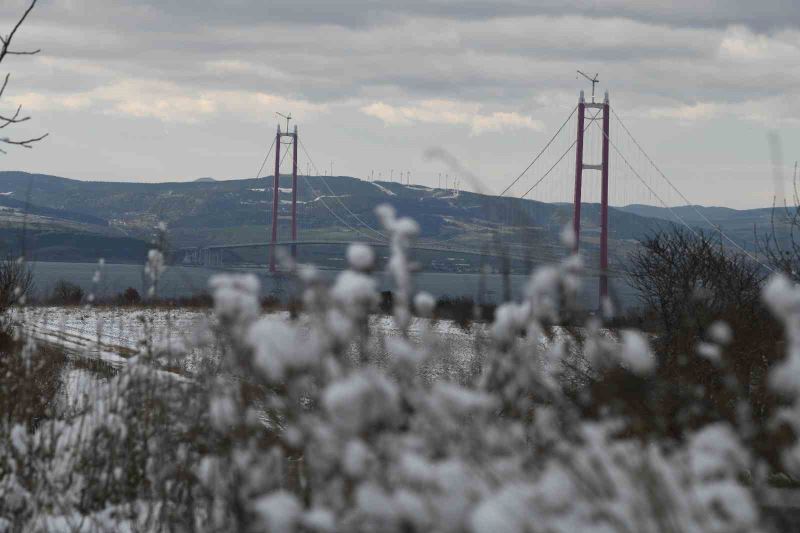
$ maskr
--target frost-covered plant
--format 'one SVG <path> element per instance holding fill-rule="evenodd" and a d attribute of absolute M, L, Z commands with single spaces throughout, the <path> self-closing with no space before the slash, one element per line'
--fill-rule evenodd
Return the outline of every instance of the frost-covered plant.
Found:
<path fill-rule="evenodd" d="M 626 410 L 609 404 L 607 413 L 587 417 L 586 408 L 563 388 L 563 361 L 578 344 L 556 336 L 551 327 L 578 289 L 578 257 L 535 271 L 522 300 L 500 306 L 490 330 L 493 344 L 484 357 L 482 372 L 465 383 L 425 380 L 420 369 L 437 354 L 404 336 L 410 324 L 412 291 L 407 252 L 417 227 L 383 206 L 378 213 L 393 242 L 389 268 L 396 282 L 394 317 L 402 335 L 384 340 L 389 358 L 380 366 L 361 353 L 370 334 L 367 316 L 377 300 L 374 282 L 362 273 L 369 265 L 357 248 L 347 253 L 351 265 L 328 290 L 306 270 L 301 275 L 308 317 L 290 325 L 268 318 L 239 322 L 248 332 L 249 352 L 242 357 L 241 373 L 264 388 L 264 410 L 272 417 L 260 420 L 274 435 L 267 441 L 239 440 L 227 455 L 207 458 L 203 471 L 213 494 L 218 528 L 243 527 L 269 531 L 667 531 L 754 531 L 760 517 L 750 490 L 738 481 L 750 458 L 729 426 L 703 428 L 684 443 L 667 443 L 647 438 L 626 438 Z M 634 384 L 647 383 L 657 363 L 644 335 L 627 330 L 619 341 L 605 337 L 596 324 L 589 326 L 580 349 L 594 375 L 618 372 Z M 234 428 L 249 418 L 236 402 L 241 393 L 225 383 L 211 402 L 220 427 L 226 415 Z M 417 297 L 419 308 L 430 310 L 429 296 Z M 242 294 L 238 304 L 248 309 L 248 297 Z M 237 514 L 223 511 L 234 500 Z"/>
<path fill-rule="evenodd" d="M 352 245 L 347 254 L 349 267 L 328 287 L 312 267 L 285 262 L 298 281 L 304 310 L 295 318 L 261 314 L 259 281 L 252 275 L 222 275 L 211 279 L 215 315 L 208 328 L 219 361 L 179 374 L 164 371 L 157 350 L 151 347 L 93 393 L 77 413 L 30 428 L 14 425 L 5 429 L 11 443 L 0 455 L 6 474 L 0 482 L 1 517 L 25 530 L 47 530 L 63 524 L 76 530 L 331 532 L 387 531 L 494 532 L 650 531 L 749 532 L 762 529 L 757 488 L 764 464 L 749 415 L 688 426 L 674 433 L 659 430 L 654 404 L 670 401 L 656 384 L 660 362 L 644 334 L 630 330 L 614 334 L 595 321 L 587 323 L 578 339 L 556 324 L 572 304 L 579 286 L 580 260 L 576 255 L 533 272 L 524 293 L 498 307 L 474 372 L 460 373 L 458 381 L 427 373 L 440 355 L 424 320 L 434 308 L 430 295 L 414 292 L 408 249 L 419 227 L 383 206 L 377 212 L 392 241 L 389 270 L 396 284 L 393 314 L 398 335 L 385 336 L 369 322 L 380 298 L 373 278 L 374 254 L 364 245 Z M 800 289 L 778 279 L 766 291 L 768 301 L 785 322 L 790 342 L 784 373 L 800 362 Z M 730 332 L 718 323 L 697 357 L 721 358 Z M 795 400 L 797 384 L 776 370 L 772 384 Z M 800 429 L 800 408 L 788 401 L 779 421 Z M 786 471 L 797 472 L 800 456 L 789 440 L 782 456 Z M 413 326 L 423 329 L 418 341 L 410 334 Z"/>

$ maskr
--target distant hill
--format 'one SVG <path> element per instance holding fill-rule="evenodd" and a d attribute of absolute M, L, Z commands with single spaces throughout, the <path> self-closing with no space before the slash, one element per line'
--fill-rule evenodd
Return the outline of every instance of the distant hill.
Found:
<path fill-rule="evenodd" d="M 776 236 L 782 241 L 788 241 L 790 228 L 786 210 L 782 209 L 762 208 L 739 210 L 724 207 L 688 206 L 677 206 L 670 209 L 647 205 L 633 204 L 619 209 L 639 216 L 666 220 L 679 224 L 681 220 L 698 229 L 712 233 L 720 229 L 727 235 L 751 251 L 757 251 L 756 240 L 762 238 L 774 228 Z"/>
<path fill-rule="evenodd" d="M 43 231 L 34 229 L 23 233 L 16 229 L 0 228 L 0 240 L 4 252 L 13 256 L 23 253 L 31 260 L 44 261 L 93 262 L 101 258 L 110 263 L 142 263 L 151 245 L 143 240 L 126 237 L 109 236 L 95 233 L 66 230 Z"/>
<path fill-rule="evenodd" d="M 762 224 L 769 221 L 773 208 L 764 208 L 741 210 L 722 207 L 708 207 L 696 205 L 677 206 L 670 209 L 655 206 L 638 204 L 632 204 L 627 206 L 618 208 L 624 211 L 646 217 L 677 221 L 675 214 L 688 223 L 705 223 L 704 217 L 714 222 L 725 222 L 736 221 Z"/>
<path fill-rule="evenodd" d="M 78 213 L 64 210 L 38 206 L 32 204 L 27 201 L 24 201 L 13 198 L 9 195 L 0 195 L 0 211 L 12 211 L 33 216 L 48 217 L 57 220 L 65 220 L 93 225 L 108 226 L 108 221 L 102 218 L 94 216 L 90 214 Z"/>
<path fill-rule="evenodd" d="M 47 220 L 54 226 L 65 225 L 75 232 L 95 234 L 108 238 L 126 238 L 145 243 L 154 239 L 160 220 L 168 224 L 170 244 L 174 248 L 208 245 L 266 241 L 272 206 L 271 177 L 256 179 L 215 180 L 203 178 L 192 182 L 146 183 L 86 181 L 19 172 L 0 172 L 0 216 L 4 207 L 19 209 L 27 203 L 30 213 Z M 570 204 L 553 204 L 388 182 L 370 182 L 344 176 L 332 177 L 309 176 L 300 178 L 298 196 L 299 230 L 302 238 L 349 240 L 375 238 L 380 227 L 373 210 L 380 203 L 391 203 L 400 214 L 413 217 L 421 226 L 423 240 L 447 242 L 454 246 L 475 248 L 488 245 L 498 234 L 511 245 L 527 250 L 535 259 L 546 260 L 564 254 L 557 235 L 572 217 Z M 633 205 L 609 210 L 613 257 L 621 257 L 639 238 L 677 223 L 668 211 L 650 206 Z M 722 208 L 702 208 L 712 220 L 722 221 L 739 231 L 752 221 L 763 227 L 769 216 L 768 210 L 739 211 Z M 582 211 L 584 249 L 593 254 L 599 241 L 599 204 L 585 204 Z M 280 181 L 279 216 L 281 220 L 281 235 L 288 236 L 291 178 L 283 175 Z M 691 224 L 703 225 L 691 208 L 687 208 L 684 219 Z"/>

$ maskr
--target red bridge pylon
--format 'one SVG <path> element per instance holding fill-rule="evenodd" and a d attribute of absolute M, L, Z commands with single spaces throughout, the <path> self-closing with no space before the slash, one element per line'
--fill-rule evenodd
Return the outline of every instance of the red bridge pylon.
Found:
<path fill-rule="evenodd" d="M 608 193 L 609 169 L 610 114 L 609 97 L 606 90 L 604 103 L 586 103 L 583 92 L 581 90 L 578 107 L 575 179 L 574 212 L 573 222 L 575 242 L 574 249 L 576 253 L 579 249 L 581 217 L 581 195 L 583 174 L 583 170 L 596 170 L 601 172 L 601 208 L 600 275 L 599 286 L 600 308 L 602 309 L 608 296 Z M 603 131 L 602 148 L 602 161 L 600 165 L 584 163 L 584 137 L 587 108 L 602 110 L 602 127 Z M 592 121 L 597 119 L 596 115 L 588 120 Z"/>
<path fill-rule="evenodd" d="M 276 272 L 276 244 L 278 241 L 278 213 L 280 202 L 280 182 L 281 140 L 284 137 L 289 137 L 293 152 L 292 173 L 291 225 L 291 238 L 293 242 L 297 240 L 297 153 L 298 135 L 296 124 L 292 133 L 282 133 L 278 124 L 275 145 L 275 164 L 273 194 L 272 216 L 270 254 L 270 272 Z M 296 258 L 296 246 L 292 244 L 292 255 Z M 288 129 L 288 119 L 287 121 L 287 131 Z"/>

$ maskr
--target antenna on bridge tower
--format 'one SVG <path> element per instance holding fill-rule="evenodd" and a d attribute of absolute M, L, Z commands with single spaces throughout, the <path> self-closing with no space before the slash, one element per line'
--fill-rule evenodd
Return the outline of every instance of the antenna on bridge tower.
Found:
<path fill-rule="evenodd" d="M 595 74 L 594 77 L 591 77 L 579 70 L 576 72 L 585 78 L 592 83 L 592 92 L 591 97 L 592 103 L 595 103 L 595 87 L 597 83 L 599 83 L 598 73 Z M 577 80 L 577 75 L 576 78 Z"/>
<path fill-rule="evenodd" d="M 286 130 L 287 134 L 290 130 L 289 129 L 289 122 L 292 118 L 291 113 L 287 115 L 283 114 L 279 112 L 276 112 L 277 115 L 285 119 L 286 119 Z"/>

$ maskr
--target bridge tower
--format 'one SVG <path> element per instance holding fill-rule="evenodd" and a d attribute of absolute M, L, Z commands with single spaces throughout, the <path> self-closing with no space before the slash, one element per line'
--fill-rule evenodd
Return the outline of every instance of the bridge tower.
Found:
<path fill-rule="evenodd" d="M 576 153 L 574 207 L 574 216 L 573 221 L 575 241 L 574 250 L 578 252 L 580 239 L 581 210 L 581 194 L 583 174 L 583 170 L 590 170 L 601 171 L 601 228 L 600 251 L 600 268 L 599 293 L 601 310 L 608 295 L 608 190 L 609 168 L 610 116 L 609 96 L 606 90 L 603 103 L 595 103 L 593 95 L 591 103 L 585 102 L 584 92 L 580 91 L 578 110 Z M 586 108 L 599 110 L 598 114 L 602 113 L 602 128 L 603 132 L 602 147 L 602 159 L 601 164 L 587 164 L 584 160 L 584 133 L 587 129 L 586 122 Z M 588 119 L 590 121 L 597 120 L 597 115 Z"/>
<path fill-rule="evenodd" d="M 287 120 L 287 132 L 281 133 L 280 123 L 278 126 L 275 143 L 275 162 L 271 229 L 270 260 L 270 272 L 276 272 L 276 244 L 278 240 L 278 214 L 280 203 L 280 168 L 282 139 L 286 137 L 292 139 L 285 145 L 291 145 L 293 150 L 292 159 L 292 182 L 291 205 L 291 241 L 297 241 L 297 155 L 298 133 L 296 124 L 292 133 L 288 132 L 288 118 Z M 296 258 L 296 245 L 292 244 L 292 255 Z"/>

